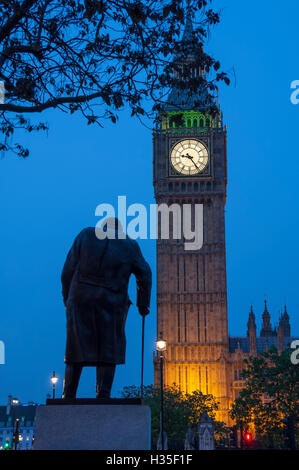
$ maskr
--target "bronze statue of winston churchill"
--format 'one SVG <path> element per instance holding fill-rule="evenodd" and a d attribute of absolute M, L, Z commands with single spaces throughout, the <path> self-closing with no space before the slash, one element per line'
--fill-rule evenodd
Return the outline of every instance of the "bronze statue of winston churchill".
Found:
<path fill-rule="evenodd" d="M 67 256 L 61 275 L 63 300 L 66 308 L 67 324 L 67 334 L 65 358 L 66 366 L 62 398 L 68 399 L 75 398 L 83 366 L 96 366 L 96 398 L 109 398 L 111 391 L 116 365 L 125 363 L 126 340 L 125 335 L 125 326 L 128 310 L 131 302 L 128 296 L 128 286 L 130 275 L 134 273 L 137 283 L 137 306 L 141 315 L 147 315 L 149 310 L 152 280 L 151 269 L 143 257 L 137 242 L 123 233 L 121 225 L 118 219 L 111 218 L 104 221 L 101 228 L 103 232 L 99 238 L 94 227 L 84 228 L 76 238 Z"/>

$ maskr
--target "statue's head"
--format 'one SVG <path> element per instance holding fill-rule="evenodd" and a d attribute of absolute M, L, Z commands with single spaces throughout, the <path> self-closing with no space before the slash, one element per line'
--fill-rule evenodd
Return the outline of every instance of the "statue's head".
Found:
<path fill-rule="evenodd" d="M 97 238 L 101 239 L 110 238 L 114 239 L 117 238 L 126 238 L 126 237 L 123 231 L 122 225 L 118 218 L 114 217 L 106 217 L 102 222 L 99 228 L 97 225 L 95 230 Z"/>
<path fill-rule="evenodd" d="M 110 217 L 105 219 L 104 219 L 102 223 L 100 228 L 105 232 L 108 230 L 124 231 L 123 230 L 121 223 L 118 218 L 114 217 Z"/>

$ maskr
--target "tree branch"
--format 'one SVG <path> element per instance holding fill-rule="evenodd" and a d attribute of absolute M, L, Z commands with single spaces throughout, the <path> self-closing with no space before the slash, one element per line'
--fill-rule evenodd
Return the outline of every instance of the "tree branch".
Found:
<path fill-rule="evenodd" d="M 28 106 L 30 107 L 25 106 L 9 104 L 10 103 L 4 104 L 0 104 L 0 111 L 9 111 L 18 113 L 22 113 L 41 112 L 49 108 L 54 108 L 60 105 L 64 104 L 81 103 L 90 101 L 98 97 L 102 97 L 104 92 L 98 92 L 88 95 L 84 95 L 73 97 L 64 97 L 56 98 L 52 100 L 49 100 L 45 103 L 34 106 Z"/>
<path fill-rule="evenodd" d="M 5 24 L 0 30 L 0 42 L 7 37 L 10 33 L 18 24 L 22 17 L 26 16 L 27 13 L 30 8 L 36 3 L 35 0 L 25 0 L 16 10 L 14 14 L 11 18 L 9 18 Z"/>

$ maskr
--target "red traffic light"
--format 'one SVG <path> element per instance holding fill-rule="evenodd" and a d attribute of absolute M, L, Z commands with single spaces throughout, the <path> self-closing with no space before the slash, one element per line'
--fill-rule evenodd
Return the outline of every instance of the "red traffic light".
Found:
<path fill-rule="evenodd" d="M 245 435 L 245 439 L 247 442 L 251 442 L 252 440 L 252 435 L 250 433 L 246 433 Z"/>

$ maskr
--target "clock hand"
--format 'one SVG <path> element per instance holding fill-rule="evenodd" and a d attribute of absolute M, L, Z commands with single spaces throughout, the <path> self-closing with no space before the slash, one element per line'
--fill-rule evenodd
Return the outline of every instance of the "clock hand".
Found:
<path fill-rule="evenodd" d="M 182 155 L 182 159 L 183 158 L 193 159 L 193 157 L 188 154 L 184 155 Z"/>
<path fill-rule="evenodd" d="M 192 162 L 196 167 L 196 168 L 200 170 L 200 169 L 194 161 L 194 157 L 193 157 L 188 154 L 185 155 L 187 156 L 182 156 L 189 159 L 193 161 Z"/>

